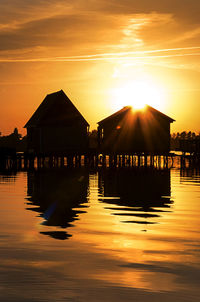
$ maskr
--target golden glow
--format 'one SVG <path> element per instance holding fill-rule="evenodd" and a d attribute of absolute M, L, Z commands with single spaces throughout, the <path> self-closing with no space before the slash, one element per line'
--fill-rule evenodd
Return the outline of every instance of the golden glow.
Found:
<path fill-rule="evenodd" d="M 23 127 L 43 100 L 47 94 L 63 89 L 68 96 L 90 125 L 90 129 L 96 129 L 97 122 L 108 116 L 116 110 L 130 103 L 136 107 L 148 103 L 176 120 L 172 125 L 172 132 L 192 131 L 199 132 L 200 89 L 199 65 L 200 48 L 199 39 L 198 12 L 200 8 L 200 1 L 194 0 L 184 2 L 184 6 L 180 8 L 171 1 L 166 5 L 160 3 L 165 2 L 156 0 L 153 11 L 151 1 L 141 1 L 91 1 L 68 1 L 54 0 L 45 5 L 46 1 L 27 1 L 25 6 L 21 4 L 25 1 L 12 1 L 12 6 L 8 5 L 10 1 L 0 1 L 0 7 L 2 18 L 0 26 L 0 31 L 4 34 L 0 35 L 0 63 L 3 67 L 0 77 L 0 94 L 2 102 L 0 114 L 1 127 L 0 132 L 4 135 L 8 135 L 16 126 L 23 135 L 27 133 Z M 117 89 L 122 90 L 139 81 L 139 86 L 151 87 L 150 92 L 159 96 L 159 101 L 155 98 L 149 98 L 148 89 L 144 89 L 147 96 L 139 102 L 138 93 L 129 101 L 127 95 L 117 96 Z M 163 94 L 160 86 L 164 87 L 166 94 L 166 102 L 163 107 Z M 111 97 L 111 89 L 115 90 Z M 38 36 L 38 27 L 41 33 Z M 46 34 L 51 31 L 51 35 Z"/>
<path fill-rule="evenodd" d="M 149 105 L 157 109 L 162 110 L 164 105 L 164 95 L 163 91 L 161 87 L 157 86 L 152 82 L 145 80 L 133 80 L 135 81 L 130 81 L 124 84 L 120 87 L 113 89 L 112 94 L 112 106 L 114 110 L 118 110 L 122 108 L 123 107 L 128 105 L 133 107 L 133 109 L 141 109 L 145 108 L 145 105 Z"/>

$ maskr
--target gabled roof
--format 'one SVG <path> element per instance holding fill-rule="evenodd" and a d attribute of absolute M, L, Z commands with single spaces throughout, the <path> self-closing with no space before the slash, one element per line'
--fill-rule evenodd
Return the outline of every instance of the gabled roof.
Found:
<path fill-rule="evenodd" d="M 99 124 L 103 124 L 108 122 L 119 117 L 120 118 L 129 112 L 132 108 L 131 106 L 126 106 L 124 107 L 120 110 L 107 117 L 102 120 L 97 123 Z"/>
<path fill-rule="evenodd" d="M 89 126 L 87 122 L 81 114 L 62 90 L 55 92 L 47 95 L 43 101 L 26 124 L 24 128 L 40 126 L 49 125 L 69 125 L 79 123 Z"/>
<path fill-rule="evenodd" d="M 175 121 L 174 119 L 168 116 L 156 109 L 148 105 L 147 106 L 147 110 L 154 114 L 156 114 L 167 120 L 171 123 Z"/>
<path fill-rule="evenodd" d="M 167 120 L 171 123 L 175 121 L 175 120 L 166 115 L 152 107 L 148 105 L 147 104 L 145 110 L 135 110 L 130 106 L 126 106 L 124 107 L 120 110 L 111 115 L 104 119 L 98 122 L 99 125 L 102 125 L 106 123 L 116 119 L 120 119 L 124 117 L 127 113 L 128 114 L 132 113 L 133 115 L 136 114 L 142 116 L 140 115 L 144 115 L 150 112 L 151 114 L 159 116 Z"/>

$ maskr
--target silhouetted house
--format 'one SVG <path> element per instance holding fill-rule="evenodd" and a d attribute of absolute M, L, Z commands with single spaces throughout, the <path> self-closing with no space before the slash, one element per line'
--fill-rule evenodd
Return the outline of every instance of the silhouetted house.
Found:
<path fill-rule="evenodd" d="M 62 90 L 51 94 L 48 94 L 24 127 L 27 128 L 27 141 L 28 151 L 38 153 L 43 153 L 48 154 L 55 153 L 60 154 L 58 153 L 85 152 L 88 147 L 88 139 L 89 125 L 81 114 Z"/>
<path fill-rule="evenodd" d="M 129 154 L 137 153 L 156 154 L 167 154 L 170 150 L 170 125 L 174 120 L 150 106 L 146 106 L 143 110 L 133 110 L 131 106 L 126 106 L 110 116 L 104 119 L 98 123 L 98 142 L 100 151 L 104 153 Z"/>

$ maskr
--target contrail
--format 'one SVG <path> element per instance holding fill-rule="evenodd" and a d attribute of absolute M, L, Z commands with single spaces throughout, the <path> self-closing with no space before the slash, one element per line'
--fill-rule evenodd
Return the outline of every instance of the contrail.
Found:
<path fill-rule="evenodd" d="M 180 51 L 191 50 L 195 50 L 200 49 L 200 46 L 194 46 L 194 47 L 172 48 L 155 50 L 137 51 L 127 52 L 113 53 L 93 54 L 89 55 L 71 56 L 54 57 L 40 58 L 14 59 L 16 58 L 0 58 L 0 62 L 68 62 L 101 61 L 108 60 L 131 59 L 129 60 L 138 59 L 144 59 L 167 58 L 174 57 L 195 56 L 199 56 L 200 54 L 200 53 L 185 53 L 156 55 L 150 55 L 146 56 L 145 54 L 150 54 L 168 52 Z"/>
<path fill-rule="evenodd" d="M 103 57 L 108 56 L 106 57 L 115 56 L 119 56 L 139 54 L 152 53 L 166 52 L 173 51 L 191 50 L 200 49 L 200 46 L 193 46 L 195 47 L 191 47 L 173 48 L 161 49 L 155 50 L 137 51 L 122 52 L 114 53 L 107 53 L 99 54 L 83 55 L 77 56 L 59 57 L 60 58 L 80 58 L 84 58 L 99 57 Z"/>

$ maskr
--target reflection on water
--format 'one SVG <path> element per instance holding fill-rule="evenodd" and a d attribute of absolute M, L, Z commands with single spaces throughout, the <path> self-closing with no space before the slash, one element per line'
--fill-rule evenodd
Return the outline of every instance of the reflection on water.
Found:
<path fill-rule="evenodd" d="M 180 181 L 183 182 L 192 182 L 190 183 L 199 185 L 200 181 L 199 182 L 200 174 L 200 169 L 196 168 L 190 169 L 192 168 L 181 168 L 180 171 Z"/>
<path fill-rule="evenodd" d="M 26 209 L 38 212 L 43 219 L 43 225 L 59 227 L 65 229 L 72 226 L 73 221 L 77 220 L 79 215 L 85 212 L 87 199 L 89 179 L 89 175 L 87 171 L 82 169 L 78 170 L 73 169 L 69 170 L 41 170 L 32 172 L 28 172 L 28 205 L 32 205 Z M 44 231 L 40 233 L 58 239 L 66 239 L 72 236 L 64 231 Z"/>
<path fill-rule="evenodd" d="M 113 210 L 113 214 L 129 218 L 122 218 L 121 222 L 143 224 L 152 224 L 157 223 L 156 218 L 161 216 L 161 212 L 170 212 L 170 206 L 173 202 L 170 198 L 170 170 L 167 169 L 161 170 L 150 168 L 144 169 L 132 169 L 102 170 L 99 174 L 99 187 L 103 194 L 102 201 L 109 204 L 118 205 L 118 207 L 111 207 L 108 209 Z M 131 218 L 137 218 L 136 220 Z"/>
<path fill-rule="evenodd" d="M 135 223 L 145 225 L 158 223 L 158 218 L 164 213 L 171 211 L 170 207 L 173 202 L 170 197 L 170 170 L 166 169 L 162 170 L 152 168 L 138 169 L 120 168 L 122 169 L 100 169 L 96 174 L 98 178 L 98 187 L 99 193 L 98 200 L 107 204 L 104 208 L 112 211 L 111 215 L 120 216 L 121 222 L 128 223 Z M 72 226 L 74 221 L 77 220 L 80 214 L 86 213 L 88 205 L 89 179 L 89 171 L 82 169 L 73 169 L 69 170 L 41 170 L 32 172 L 28 172 L 28 177 L 27 196 L 28 194 L 27 210 L 38 212 L 43 219 L 42 224 L 47 226 L 58 227 L 57 230 L 40 231 L 41 234 L 47 235 L 57 239 L 63 240 L 72 237 L 69 233 L 60 229 L 65 229 Z M 111 207 L 110 205 L 116 205 Z"/>
<path fill-rule="evenodd" d="M 3 183 L 5 184 L 10 182 L 14 182 L 16 178 L 16 173 L 17 175 L 16 171 L 3 171 L 5 172 L 0 172 L 0 184 L 4 184 Z"/>
<path fill-rule="evenodd" d="M 199 222 L 200 210 L 200 173 L 198 169 L 185 169 L 159 170 L 147 168 L 125 168 L 92 170 L 67 169 L 38 170 L 13 174 L 0 174 L 0 288 L 0 301 L 41 302 L 67 301 L 76 302 L 111 302 L 131 301 L 144 302 L 172 301 L 183 302 L 197 302 L 200 298 L 199 284 L 200 272 L 200 226 Z"/>

